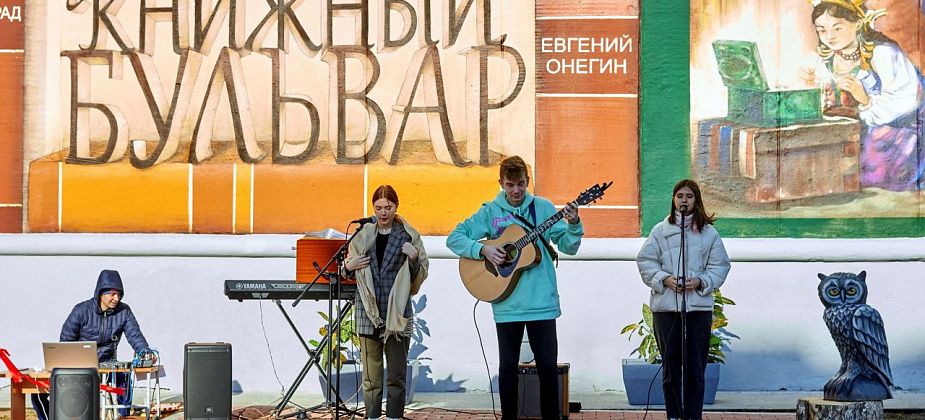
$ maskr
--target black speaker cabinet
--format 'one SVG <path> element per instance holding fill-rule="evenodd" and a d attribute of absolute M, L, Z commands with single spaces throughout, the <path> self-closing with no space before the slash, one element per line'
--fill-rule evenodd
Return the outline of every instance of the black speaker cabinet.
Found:
<path fill-rule="evenodd" d="M 50 382 L 51 387 L 50 396 L 50 420 L 100 420 L 100 398 L 99 389 L 100 381 L 97 369 L 91 368 L 55 368 L 52 372 Z"/>
<path fill-rule="evenodd" d="M 231 419 L 232 356 L 231 345 L 226 343 L 186 343 L 184 350 L 183 392 L 184 412 L 184 418 L 190 420 L 208 420 Z"/>
<path fill-rule="evenodd" d="M 518 396 L 519 418 L 541 418 L 540 399 L 540 391 L 539 380 L 535 364 L 520 364 L 518 370 Z M 569 364 L 558 364 L 557 371 L 558 371 L 559 405 L 559 417 L 564 419 L 568 417 L 569 411 L 569 397 L 568 382 Z"/>

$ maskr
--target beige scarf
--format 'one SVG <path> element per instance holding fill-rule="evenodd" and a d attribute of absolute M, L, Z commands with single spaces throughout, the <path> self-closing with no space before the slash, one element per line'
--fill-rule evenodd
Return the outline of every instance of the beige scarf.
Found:
<path fill-rule="evenodd" d="M 412 239 L 411 243 L 418 252 L 417 262 L 420 266 L 415 276 L 411 279 L 410 258 L 406 258 L 397 275 L 389 295 L 386 315 L 384 322 L 380 314 L 374 289 L 373 277 L 370 265 L 356 271 L 357 289 L 367 316 L 376 328 L 386 325 L 383 338 L 386 342 L 390 336 L 408 336 L 406 329 L 411 318 L 407 318 L 403 316 L 410 296 L 417 293 L 428 274 L 429 262 L 419 233 L 404 219 L 397 215 L 395 217 Z M 377 234 L 376 223 L 369 223 L 356 233 L 350 244 L 348 260 L 366 255 L 375 244 Z"/>

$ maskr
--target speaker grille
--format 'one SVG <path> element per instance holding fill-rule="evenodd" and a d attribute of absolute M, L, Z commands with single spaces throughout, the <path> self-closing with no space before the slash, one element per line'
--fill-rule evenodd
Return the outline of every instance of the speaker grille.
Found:
<path fill-rule="evenodd" d="M 188 343 L 185 348 L 184 375 L 184 411 L 186 419 L 229 419 L 231 415 L 231 393 L 232 371 L 231 348 L 230 344 L 220 343 Z"/>
<path fill-rule="evenodd" d="M 100 418 L 98 386 L 99 388 L 99 377 L 96 369 L 69 369 L 57 368 L 52 371 L 51 384 L 51 420 L 95 420 Z"/>

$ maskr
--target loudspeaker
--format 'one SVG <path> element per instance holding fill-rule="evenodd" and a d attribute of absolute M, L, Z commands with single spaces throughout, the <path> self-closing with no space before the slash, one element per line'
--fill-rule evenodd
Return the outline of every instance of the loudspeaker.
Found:
<path fill-rule="evenodd" d="M 183 395 L 184 411 L 184 417 L 189 420 L 208 420 L 231 419 L 232 356 L 231 345 L 226 343 L 187 343 L 184 348 Z"/>
<path fill-rule="evenodd" d="M 539 380 L 535 364 L 520 364 L 518 370 L 518 396 L 519 418 L 541 418 L 540 397 L 540 391 Z M 568 380 L 569 364 L 558 364 L 557 369 L 558 373 L 559 403 L 559 418 L 567 419 L 569 412 L 569 399 Z"/>
<path fill-rule="evenodd" d="M 50 396 L 50 420 L 96 420 L 100 419 L 99 375 L 97 369 L 91 368 L 54 368 L 51 375 L 50 383 L 51 387 Z"/>

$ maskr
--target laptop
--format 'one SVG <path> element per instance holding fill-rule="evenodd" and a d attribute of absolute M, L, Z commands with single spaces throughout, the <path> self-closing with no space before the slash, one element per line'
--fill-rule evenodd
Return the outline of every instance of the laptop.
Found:
<path fill-rule="evenodd" d="M 57 342 L 43 343 L 43 350 L 45 366 L 45 371 L 50 371 L 55 368 L 98 368 L 99 364 L 97 356 L 97 347 L 96 342 Z"/>

